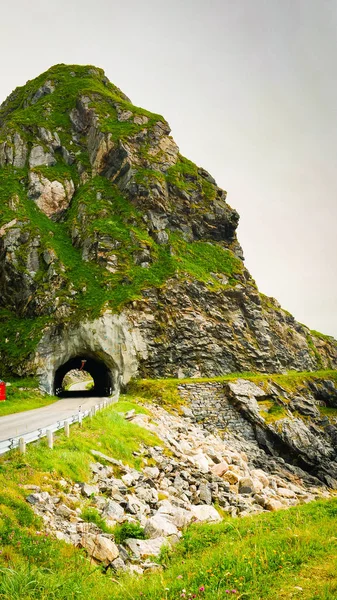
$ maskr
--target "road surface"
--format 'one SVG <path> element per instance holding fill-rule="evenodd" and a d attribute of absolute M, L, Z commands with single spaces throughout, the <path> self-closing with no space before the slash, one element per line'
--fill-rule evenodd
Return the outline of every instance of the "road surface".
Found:
<path fill-rule="evenodd" d="M 85 391 L 87 390 L 87 386 L 90 382 L 91 384 L 90 380 L 85 380 L 71 385 L 70 387 L 69 385 L 68 391 L 74 392 L 75 391 Z"/>
<path fill-rule="evenodd" d="M 22 435 L 40 428 L 52 425 L 58 421 L 62 421 L 77 413 L 80 405 L 82 411 L 89 409 L 96 404 L 103 402 L 104 398 L 100 397 L 82 397 L 76 396 L 74 397 L 64 398 L 50 405 L 44 407 L 0 417 L 0 442 L 10 438 Z M 72 389 L 76 386 L 82 384 L 75 384 Z"/>

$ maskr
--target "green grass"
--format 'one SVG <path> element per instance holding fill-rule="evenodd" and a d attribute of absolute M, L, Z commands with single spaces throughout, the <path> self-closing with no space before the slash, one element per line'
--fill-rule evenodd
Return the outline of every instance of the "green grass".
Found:
<path fill-rule="evenodd" d="M 167 172 L 167 179 L 168 183 L 188 193 L 192 193 L 197 190 L 203 197 L 204 201 L 203 205 L 199 207 L 197 206 L 193 207 L 197 210 L 205 210 L 205 206 L 216 197 L 216 186 L 207 180 L 199 174 L 197 166 L 191 161 L 179 154 L 177 163 L 169 168 Z"/>
<path fill-rule="evenodd" d="M 84 521 L 96 524 L 103 532 L 108 533 L 113 533 L 114 530 L 107 525 L 104 519 L 99 512 L 95 507 L 87 506 L 82 511 L 80 516 Z"/>
<path fill-rule="evenodd" d="M 138 523 L 127 522 L 116 525 L 113 531 L 116 543 L 120 544 L 124 542 L 128 538 L 144 539 L 146 538 L 144 530 Z"/>
<path fill-rule="evenodd" d="M 331 407 L 326 407 L 320 406 L 318 407 L 321 414 L 321 415 L 330 417 L 337 418 L 337 408 Z"/>
<path fill-rule="evenodd" d="M 160 440 L 153 434 L 135 424 L 128 422 L 119 414 L 135 408 L 139 412 L 146 412 L 130 401 L 112 404 L 109 408 L 99 412 L 93 419 L 85 419 L 82 428 L 77 425 L 71 426 L 71 434 L 69 440 L 61 433 L 57 434 L 53 450 L 48 449 L 46 441 L 28 445 L 26 454 L 23 458 L 17 451 L 11 455 L 11 459 L 8 463 L 6 458 L 0 458 L 0 477 L 9 477 L 16 480 L 17 475 L 29 477 L 32 471 L 38 479 L 45 473 L 49 473 L 52 479 L 59 476 L 71 479 L 75 481 L 86 481 L 90 475 L 89 463 L 93 461 L 92 449 L 97 450 L 121 460 L 132 467 L 139 468 L 141 464 L 141 459 L 133 454 L 142 445 L 161 445 Z"/>
<path fill-rule="evenodd" d="M 180 385 L 214 382 L 224 382 L 235 381 L 238 379 L 246 379 L 252 381 L 258 385 L 266 386 L 269 381 L 279 385 L 289 392 L 293 392 L 309 381 L 313 381 L 322 379 L 331 380 L 337 383 L 337 371 L 333 370 L 322 370 L 320 371 L 306 372 L 290 371 L 285 374 L 255 373 L 250 372 L 232 373 L 226 375 L 213 377 L 181 378 L 146 379 L 132 380 L 128 385 L 128 393 L 143 398 L 148 401 L 153 400 L 167 407 L 171 406 L 176 407 L 184 403 L 179 394 L 178 387 Z M 283 407 L 274 407 L 274 415 Z"/>
<path fill-rule="evenodd" d="M 171 557 L 163 556 L 167 569 L 160 575 L 155 575 L 142 581 L 136 580 L 133 587 L 134 598 L 175 600 L 185 593 L 187 598 L 194 595 L 210 600 L 227 598 L 226 590 L 237 590 L 228 596 L 258 600 L 298 597 L 309 599 L 337 598 L 337 574 L 332 569 L 336 564 L 337 538 L 334 534 L 334 525 L 337 513 L 337 499 L 327 502 L 319 502 L 272 514 L 250 517 L 237 521 L 227 521 L 215 526 L 192 526 Z M 132 585 L 129 580 L 121 590 L 117 589 L 113 598 L 125 598 Z M 295 586 L 304 588 L 300 595 Z M 311 570 L 319 574 L 310 578 Z M 329 576 L 324 575 L 330 570 Z"/>
<path fill-rule="evenodd" d="M 149 574 L 142 577 L 112 577 L 89 563 L 84 553 L 44 535 L 36 535 L 36 528 L 40 526 L 39 520 L 33 516 L 30 507 L 26 506 L 26 515 L 18 502 L 14 508 L 13 499 L 8 514 L 0 522 L 0 532 L 2 539 L 2 553 L 0 557 L 0 597 L 4 600 L 20 600 L 23 593 L 27 600 L 78 600 L 84 597 L 94 600 L 177 600 L 181 598 L 203 598 L 207 600 L 215 600 L 230 597 L 251 600 L 268 600 L 298 598 L 306 600 L 335 600 L 337 593 L 337 537 L 333 534 L 337 512 L 337 500 L 322 501 L 274 513 L 234 520 L 227 520 L 218 525 L 194 526 L 190 527 L 173 553 L 163 552 L 161 557 L 166 570 L 159 574 Z M 1 503 L 2 515 L 6 504 Z M 236 590 L 228 595 L 226 590 Z"/>
<path fill-rule="evenodd" d="M 0 402 L 0 417 L 3 416 L 42 407 L 53 403 L 59 399 L 56 397 L 42 394 L 38 388 L 38 383 L 36 379 L 31 378 L 22 379 L 9 381 L 11 385 L 6 388 L 7 401 Z"/>
<path fill-rule="evenodd" d="M 329 335 L 327 335 L 315 330 L 312 330 L 310 331 L 311 335 L 324 341 L 334 341 L 334 337 Z"/>

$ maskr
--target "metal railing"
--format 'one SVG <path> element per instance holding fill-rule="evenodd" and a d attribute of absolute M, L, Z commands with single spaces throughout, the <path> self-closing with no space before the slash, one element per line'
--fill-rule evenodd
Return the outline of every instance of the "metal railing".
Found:
<path fill-rule="evenodd" d="M 9 438 L 0 442 L 0 455 L 4 454 L 9 451 L 18 448 L 25 448 L 25 445 L 39 440 L 50 435 L 51 434 L 66 427 L 66 424 L 70 425 L 76 423 L 80 424 L 84 418 L 95 415 L 97 411 L 105 408 L 111 404 L 117 402 L 119 397 L 118 393 L 113 396 L 106 398 L 101 402 L 94 405 L 89 409 L 82 411 L 80 405 L 77 412 L 64 420 L 60 420 L 50 425 L 35 430 L 30 432 L 23 433 L 17 436 Z"/>

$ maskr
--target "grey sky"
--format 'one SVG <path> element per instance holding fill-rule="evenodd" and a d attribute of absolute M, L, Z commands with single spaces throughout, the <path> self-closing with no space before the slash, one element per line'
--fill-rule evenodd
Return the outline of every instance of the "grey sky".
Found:
<path fill-rule="evenodd" d="M 173 135 L 182 153 L 210 171 L 220 186 L 228 191 L 228 201 L 241 215 L 239 238 L 244 249 L 247 264 L 261 291 L 276 298 L 301 321 L 313 328 L 337 336 L 337 281 L 335 275 L 337 241 L 336 230 L 337 204 L 337 0 L 130 0 L 123 2 L 112 0 L 60 0 L 53 2 L 46 0 L 14 0 L 3 7 L 0 29 L 0 47 L 2 59 L 2 74 L 0 82 L 0 100 L 5 99 L 12 89 L 57 63 L 95 64 L 138 105 L 163 114 L 171 125 Z"/>

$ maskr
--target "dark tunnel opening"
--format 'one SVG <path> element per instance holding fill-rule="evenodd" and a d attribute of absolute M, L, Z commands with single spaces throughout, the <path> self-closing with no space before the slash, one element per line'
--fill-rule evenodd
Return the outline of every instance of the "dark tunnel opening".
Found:
<path fill-rule="evenodd" d="M 91 397 L 95 396 L 106 397 L 112 394 L 114 387 L 114 381 L 110 370 L 102 360 L 85 355 L 79 355 L 69 360 L 58 368 L 55 374 L 54 383 L 54 394 L 60 397 L 72 397 L 76 396 L 83 397 Z M 90 389 L 72 390 L 66 390 L 63 383 L 65 376 L 71 371 L 85 371 L 92 377 L 93 385 Z"/>

